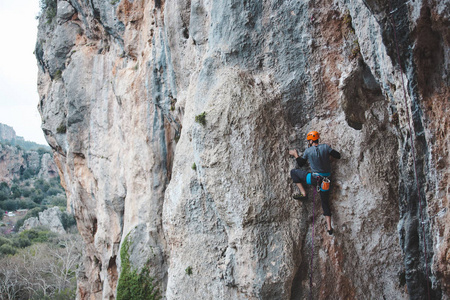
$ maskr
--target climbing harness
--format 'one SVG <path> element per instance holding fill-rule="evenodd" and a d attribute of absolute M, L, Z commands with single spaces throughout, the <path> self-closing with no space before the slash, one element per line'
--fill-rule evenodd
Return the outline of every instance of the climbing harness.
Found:
<path fill-rule="evenodd" d="M 398 10 L 401 6 L 392 11 L 391 1 L 389 1 L 390 16 L 393 29 L 394 37 L 396 48 L 398 63 L 400 68 L 401 74 L 401 79 L 404 98 L 409 130 L 410 134 L 411 148 L 413 159 L 414 173 L 417 190 L 418 197 L 419 201 L 419 213 L 422 226 L 423 241 L 424 247 L 425 260 L 426 276 L 427 287 L 428 299 L 430 299 L 429 275 L 428 270 L 428 260 L 425 230 L 422 211 L 422 198 L 420 192 L 420 188 L 418 180 L 416 161 L 415 149 L 415 145 L 413 137 L 415 134 L 411 125 L 412 119 L 410 115 L 409 110 L 407 99 L 407 95 L 403 78 L 404 72 L 401 62 L 398 43 L 396 31 L 396 25 L 392 14 Z M 409 2 L 408 1 L 402 5 L 402 6 Z"/>
<path fill-rule="evenodd" d="M 307 184 L 312 185 L 312 178 L 314 177 L 316 180 L 317 191 L 319 192 L 322 191 L 324 192 L 329 190 L 330 186 L 330 178 L 329 180 L 330 173 L 308 173 L 306 180 Z"/>

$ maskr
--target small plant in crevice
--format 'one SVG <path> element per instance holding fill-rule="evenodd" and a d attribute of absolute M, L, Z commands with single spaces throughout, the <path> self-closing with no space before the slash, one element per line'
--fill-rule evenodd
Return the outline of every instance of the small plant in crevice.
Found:
<path fill-rule="evenodd" d="M 197 168 L 195 163 L 193 163 L 191 167 L 193 171 L 194 169 L 194 172 Z"/>
<path fill-rule="evenodd" d="M 52 23 L 53 19 L 56 17 L 57 11 L 57 0 L 40 0 L 40 6 L 41 10 L 44 14 L 45 11 L 45 16 L 48 24 Z"/>
<path fill-rule="evenodd" d="M 185 273 L 189 276 L 191 276 L 193 273 L 192 267 L 190 266 L 189 266 L 185 269 Z"/>
<path fill-rule="evenodd" d="M 195 117 L 195 122 L 196 122 L 204 126 L 206 123 L 206 112 L 204 112 L 200 114 Z"/>
<path fill-rule="evenodd" d="M 171 95 L 168 96 L 170 100 L 170 109 L 171 111 L 175 111 L 175 107 L 177 100 L 176 98 L 175 98 Z"/>
<path fill-rule="evenodd" d="M 354 28 L 353 30 L 352 18 L 350 13 L 347 9 L 343 17 L 342 21 L 345 26 L 346 26 L 350 33 L 355 33 Z"/>
<path fill-rule="evenodd" d="M 67 128 L 65 124 L 63 123 L 61 123 L 56 130 L 58 134 L 65 134 L 67 130 Z"/>
<path fill-rule="evenodd" d="M 179 134 L 181 133 L 176 132 L 174 138 L 174 139 L 177 144 L 179 140 L 181 135 Z"/>
<path fill-rule="evenodd" d="M 54 73 L 53 78 L 54 80 L 58 80 L 62 78 L 62 71 L 60 70 L 58 70 Z"/>
<path fill-rule="evenodd" d="M 360 54 L 360 46 L 358 40 L 354 40 L 353 42 L 353 46 L 351 51 L 351 55 L 350 58 L 355 58 L 359 56 Z"/>

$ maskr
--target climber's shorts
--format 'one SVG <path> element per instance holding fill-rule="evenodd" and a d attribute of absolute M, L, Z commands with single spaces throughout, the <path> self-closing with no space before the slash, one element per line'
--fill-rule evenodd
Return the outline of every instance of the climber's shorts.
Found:
<path fill-rule="evenodd" d="M 315 186 L 317 183 L 316 179 L 310 173 L 300 169 L 292 169 L 291 172 L 291 179 L 292 177 L 294 183 L 307 183 L 307 184 Z M 321 191 L 319 192 L 324 216 L 331 216 L 331 212 L 330 208 L 329 203 L 330 190 L 326 191 Z"/>
<path fill-rule="evenodd" d="M 306 178 L 308 174 L 309 173 L 305 171 L 300 169 L 292 169 L 291 172 L 291 178 L 292 178 L 294 183 L 298 183 L 305 182 L 306 184 Z"/>

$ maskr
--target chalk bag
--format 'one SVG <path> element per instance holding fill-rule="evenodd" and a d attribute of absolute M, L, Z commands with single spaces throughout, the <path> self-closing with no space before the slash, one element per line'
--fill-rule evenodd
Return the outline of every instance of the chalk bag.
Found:
<path fill-rule="evenodd" d="M 328 191 L 330 188 L 330 180 L 328 178 L 324 177 L 321 184 L 321 190 L 324 191 Z"/>

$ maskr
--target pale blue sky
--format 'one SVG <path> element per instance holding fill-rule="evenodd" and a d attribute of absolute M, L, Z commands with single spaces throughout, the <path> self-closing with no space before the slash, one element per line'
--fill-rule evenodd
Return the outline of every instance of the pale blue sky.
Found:
<path fill-rule="evenodd" d="M 37 64 L 33 53 L 37 35 L 37 28 L 38 22 L 36 18 L 40 10 L 39 5 L 39 0 L 0 0 L 0 35 L 2 43 L 0 47 L 0 122 L 13 127 L 17 135 L 22 136 L 27 140 L 33 141 L 42 144 L 47 144 L 41 129 L 41 119 L 37 107 L 39 101 L 39 97 L 37 91 Z"/>

